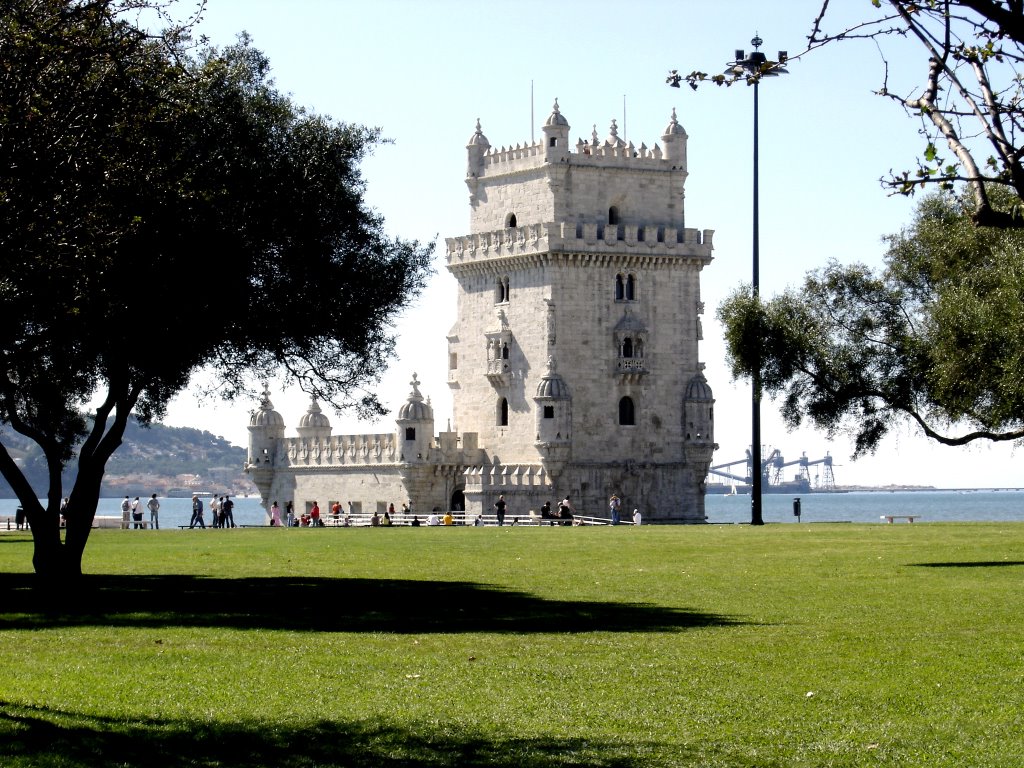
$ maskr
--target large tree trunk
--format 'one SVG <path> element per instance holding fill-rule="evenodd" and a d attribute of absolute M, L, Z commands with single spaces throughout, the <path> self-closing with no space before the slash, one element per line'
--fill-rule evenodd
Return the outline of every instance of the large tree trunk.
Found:
<path fill-rule="evenodd" d="M 43 508 L 22 476 L 19 494 L 27 513 L 34 540 L 33 567 L 43 582 L 66 590 L 71 582 L 77 582 L 82 575 L 82 560 L 95 516 L 107 460 L 120 443 L 128 417 L 120 414 L 111 421 L 109 430 L 105 430 L 109 408 L 100 408 L 96 415 L 92 431 L 80 450 L 76 477 L 65 512 L 66 528 L 60 528 L 60 505 L 62 496 L 61 463 L 50 460 L 50 485 L 47 507 Z M 29 493 L 20 492 L 27 488 Z"/>

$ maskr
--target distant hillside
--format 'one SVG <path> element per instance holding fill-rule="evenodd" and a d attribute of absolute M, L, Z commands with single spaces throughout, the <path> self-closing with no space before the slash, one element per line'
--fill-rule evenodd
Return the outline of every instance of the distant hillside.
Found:
<path fill-rule="evenodd" d="M 198 429 L 169 427 L 157 424 L 142 428 L 133 417 L 127 427 L 123 443 L 108 462 L 102 496 L 143 495 L 185 495 L 193 489 L 227 492 L 240 495 L 256 491 L 242 469 L 246 456 L 246 449 L 232 445 L 222 438 Z M 41 453 L 34 443 L 8 429 L 3 429 L 0 436 L 38 494 L 46 494 L 47 476 Z M 0 497 L 9 498 L 14 495 L 6 481 L 0 478 Z M 73 482 L 73 474 L 66 474 L 64 480 L 65 493 L 69 492 Z"/>

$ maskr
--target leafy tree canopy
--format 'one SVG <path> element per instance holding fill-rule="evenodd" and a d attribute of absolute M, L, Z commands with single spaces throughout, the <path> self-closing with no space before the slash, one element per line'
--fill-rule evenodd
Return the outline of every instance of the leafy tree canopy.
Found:
<path fill-rule="evenodd" d="M 891 427 L 909 417 L 931 438 L 948 445 L 962 445 L 975 440 L 1014 441 L 1024 436 L 1024 231 L 975 225 L 973 195 L 937 191 L 921 199 L 910 227 L 889 237 L 885 268 L 876 272 L 865 266 L 833 263 L 806 276 L 803 286 L 764 302 L 750 295 L 749 286 L 740 287 L 719 307 L 718 316 L 724 326 L 730 367 L 734 377 L 751 377 L 760 357 L 763 390 L 783 397 L 783 417 L 792 428 L 807 420 L 831 435 L 844 430 L 855 437 L 855 456 L 873 451 Z M 1022 201 L 1003 187 L 993 188 L 990 200 L 999 213 L 1019 207 Z"/>
<path fill-rule="evenodd" d="M 342 123 L 303 109 L 273 87 L 268 60 L 243 37 L 228 49 L 196 49 L 180 26 L 155 35 L 136 25 L 141 11 L 166 13 L 166 4 L 136 0 L 8 0 L 0 15 L 0 421 L 40 444 L 51 476 L 46 509 L 41 506 L 1 443 L 0 470 L 18 494 L 33 524 L 36 571 L 77 573 L 107 460 L 120 442 L 129 413 L 147 421 L 163 414 L 168 401 L 198 370 L 215 365 L 224 397 L 235 397 L 280 370 L 319 398 L 339 407 L 381 412 L 375 397 L 362 388 L 381 373 L 395 346 L 391 318 L 417 295 L 428 273 L 433 246 L 386 237 L 383 218 L 365 205 L 359 161 L 382 140 L 378 129 Z M 70 495 L 73 510 L 63 547 L 57 525 L 60 496 Z M 77 458 L 75 488 L 62 495 L 61 470 Z M 90 429 L 81 410 L 97 391 L 104 393 Z"/>

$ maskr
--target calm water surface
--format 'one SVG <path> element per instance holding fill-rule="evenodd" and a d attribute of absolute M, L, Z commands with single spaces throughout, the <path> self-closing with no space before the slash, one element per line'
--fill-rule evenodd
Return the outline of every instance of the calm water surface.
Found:
<path fill-rule="evenodd" d="M 922 491 L 866 492 L 801 494 L 801 519 L 803 523 L 834 522 L 880 523 L 882 514 L 920 515 L 918 522 L 1011 521 L 1024 521 L 1024 490 L 974 490 L 970 491 Z M 750 495 L 725 496 L 709 494 L 706 498 L 706 513 L 710 523 L 750 523 Z M 794 523 L 793 495 L 767 494 L 763 497 L 762 516 L 766 523 Z M 160 525 L 167 530 L 188 524 L 191 514 L 191 498 L 161 498 Z M 235 498 L 234 516 L 237 525 L 267 525 L 267 519 L 258 498 Z M 98 515 L 120 516 L 120 498 L 101 499 Z M 18 503 L 15 499 L 0 499 L 0 517 L 13 516 Z M 607 510 L 581 510 L 584 514 L 605 515 Z M 208 496 L 204 499 L 205 519 L 209 525 Z M 143 519 L 149 519 L 147 509 Z"/>
<path fill-rule="evenodd" d="M 920 522 L 982 521 L 1024 521 L 1024 490 L 978 490 L 974 491 L 923 491 L 816 493 L 801 495 L 801 522 L 844 522 L 879 523 L 882 515 L 920 515 Z M 706 496 L 706 513 L 710 522 L 719 523 L 750 522 L 750 495 L 724 496 Z M 791 523 L 796 521 L 793 511 L 793 496 L 778 494 L 763 495 L 762 516 L 766 523 Z"/>

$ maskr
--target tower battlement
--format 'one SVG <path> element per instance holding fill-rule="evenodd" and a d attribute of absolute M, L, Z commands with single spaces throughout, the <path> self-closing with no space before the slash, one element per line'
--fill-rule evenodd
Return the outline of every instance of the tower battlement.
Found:
<path fill-rule="evenodd" d="M 601 140 L 595 128 L 590 139 L 570 142 L 570 126 L 556 103 L 542 129 L 543 137 L 540 141 L 495 149 L 483 133 L 479 120 L 467 146 L 467 185 L 470 191 L 471 232 L 477 233 L 549 222 L 572 222 L 569 235 L 585 223 L 596 223 L 596 240 L 605 239 L 603 224 L 624 226 L 613 236 L 620 241 L 631 240 L 630 225 L 637 241 L 665 242 L 664 228 L 685 229 L 683 198 L 686 178 L 686 134 L 673 111 L 670 123 L 661 136 L 661 144 L 635 146 L 619 137 L 616 121 L 612 119 L 608 137 Z"/>
<path fill-rule="evenodd" d="M 547 253 L 573 253 L 606 254 L 622 257 L 638 256 L 659 257 L 696 258 L 706 263 L 711 261 L 713 246 L 713 230 L 629 224 L 616 225 L 570 222 L 548 222 L 520 227 L 502 229 L 459 237 L 446 238 L 446 259 L 449 269 L 456 269 L 461 265 L 511 257 Z"/>
<path fill-rule="evenodd" d="M 632 142 L 619 145 L 599 142 L 595 139 L 589 142 L 579 138 L 575 146 L 575 152 L 570 152 L 559 161 L 598 167 L 613 167 L 658 170 L 672 165 L 656 142 L 651 149 L 643 142 L 638 149 Z M 500 174 L 533 169 L 551 161 L 544 142 L 538 141 L 531 144 L 517 144 L 513 146 L 488 149 L 483 156 L 484 174 Z"/>

